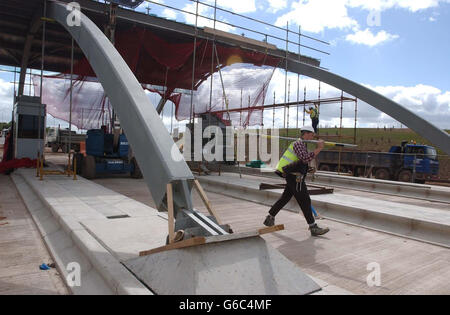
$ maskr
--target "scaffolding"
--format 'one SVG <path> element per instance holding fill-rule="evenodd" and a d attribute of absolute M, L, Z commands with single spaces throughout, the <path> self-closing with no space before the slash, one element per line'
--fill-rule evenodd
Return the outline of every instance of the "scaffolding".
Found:
<path fill-rule="evenodd" d="M 242 114 L 246 112 L 257 111 L 261 111 L 262 119 L 261 117 L 260 126 L 264 127 L 265 110 L 272 110 L 272 128 L 275 128 L 276 109 L 283 108 L 283 126 L 287 136 L 289 136 L 291 112 L 292 107 L 296 109 L 295 130 L 299 131 L 300 119 L 300 110 L 303 106 L 303 126 L 306 122 L 306 109 L 308 105 L 318 105 L 320 115 L 321 105 L 332 104 L 340 104 L 340 117 L 339 132 L 337 136 L 340 140 L 346 137 L 342 134 L 343 122 L 343 104 L 350 102 L 355 103 L 355 122 L 354 127 L 353 142 L 356 143 L 357 112 L 357 99 L 344 96 L 343 90 L 340 97 L 321 99 L 321 83 L 319 82 L 318 99 L 306 99 L 306 85 L 305 87 L 303 100 L 300 100 L 300 74 L 297 75 L 297 100 L 291 103 L 291 96 L 292 84 L 288 77 L 287 64 L 290 57 L 290 46 L 295 45 L 297 48 L 298 61 L 301 62 L 301 49 L 307 49 L 325 55 L 330 55 L 326 51 L 306 45 L 302 42 L 302 38 L 308 39 L 320 44 L 329 45 L 328 42 L 302 34 L 300 25 L 297 31 L 290 30 L 288 21 L 285 27 L 275 26 L 269 23 L 250 17 L 227 10 L 218 6 L 215 0 L 213 4 L 203 2 L 198 0 L 190 0 L 195 6 L 195 12 L 187 11 L 165 3 L 160 3 L 155 1 L 147 0 L 145 1 L 151 4 L 176 11 L 195 17 L 195 31 L 192 70 L 192 84 L 189 115 L 189 123 L 192 124 L 196 115 L 194 112 L 194 81 L 196 65 L 197 45 L 197 40 L 199 25 L 199 18 L 212 23 L 213 34 L 212 43 L 213 48 L 211 52 L 212 56 L 209 100 L 209 104 L 207 112 L 217 114 L 228 114 L 228 119 L 231 113 L 239 113 L 239 126 L 243 126 L 243 119 Z M 223 83 L 221 68 L 218 69 L 221 81 L 223 92 L 222 109 L 213 110 L 212 106 L 214 79 L 213 73 L 216 66 L 219 66 L 219 58 L 216 47 L 216 39 L 215 32 L 219 24 L 255 34 L 264 36 L 263 42 L 267 44 L 274 44 L 284 42 L 285 49 L 285 54 L 283 62 L 285 70 L 284 103 L 278 104 L 277 105 L 275 91 L 273 104 L 265 104 L 266 91 L 263 91 L 264 95 L 264 99 L 261 105 L 251 106 L 250 101 L 250 95 L 248 95 L 249 101 L 247 106 L 243 105 L 246 101 L 241 88 L 240 93 L 240 105 L 233 108 L 228 107 L 228 101 Z M 284 38 L 275 34 L 264 33 L 259 30 L 254 29 L 224 20 L 224 18 L 218 20 L 218 12 L 227 14 L 268 27 L 285 33 Z M 210 17 L 199 13 L 199 5 L 213 10 L 214 14 Z M 294 36 L 298 38 L 298 41 L 293 41 L 290 37 Z M 326 135 L 319 135 L 326 138 L 331 138 L 334 136 Z"/>

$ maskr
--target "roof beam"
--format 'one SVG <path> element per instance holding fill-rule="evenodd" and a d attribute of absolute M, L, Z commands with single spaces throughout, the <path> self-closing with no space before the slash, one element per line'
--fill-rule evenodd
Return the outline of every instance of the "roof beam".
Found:
<path fill-rule="evenodd" d="M 195 27 L 190 25 L 153 16 L 119 7 L 117 10 L 117 19 L 134 25 L 138 24 L 149 27 L 186 35 L 191 38 L 195 38 Z M 240 47 L 240 48 L 261 53 L 266 53 L 271 56 L 284 59 L 287 56 L 285 50 L 269 48 L 267 49 L 258 44 L 258 45 L 252 43 L 223 36 L 214 35 L 206 32 L 201 28 L 199 28 L 197 38 L 212 40 L 215 38 L 216 42 L 228 45 Z M 78 0 L 83 11 L 89 15 L 88 12 L 103 15 L 105 8 L 103 3 L 96 2 L 88 0 Z M 320 66 L 320 61 L 317 59 L 301 55 L 300 61 L 315 66 Z M 289 53 L 289 57 L 295 60 L 299 60 L 299 55 L 294 53 Z M 61 0 L 59 1 L 68 3 L 73 0 Z"/>

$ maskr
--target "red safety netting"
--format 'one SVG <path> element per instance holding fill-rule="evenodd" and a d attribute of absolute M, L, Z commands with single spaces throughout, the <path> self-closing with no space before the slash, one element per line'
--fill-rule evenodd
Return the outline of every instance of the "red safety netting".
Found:
<path fill-rule="evenodd" d="M 151 93 L 158 93 L 161 97 L 169 100 L 176 105 L 176 118 L 181 121 L 190 117 L 191 99 L 190 92 L 174 93 L 175 89 L 191 90 L 194 81 L 194 115 L 199 115 L 206 112 L 216 112 L 219 117 L 224 115 L 225 99 L 218 71 L 221 68 L 226 97 L 229 105 L 228 109 L 241 107 L 241 90 L 243 95 L 243 108 L 262 105 L 275 67 L 279 64 L 280 60 L 263 53 L 243 50 L 239 48 L 220 44 L 216 45 L 217 54 L 213 52 L 213 42 L 206 40 L 197 40 L 196 49 L 194 80 L 192 78 L 194 51 L 194 42 L 172 38 L 162 38 L 145 29 L 134 28 L 127 31 L 117 32 L 116 39 L 116 47 L 139 81 Z M 72 123 L 82 129 L 96 128 L 109 122 L 111 116 L 112 108 L 87 59 L 85 57 L 73 66 L 76 78 L 73 82 Z M 47 112 L 57 118 L 69 121 L 70 87 L 70 70 L 56 76 L 45 76 L 43 80 L 43 103 L 47 105 Z M 230 113 L 232 124 L 244 126 L 262 124 L 262 111 L 258 110 L 241 113 Z M 40 95 L 40 77 L 34 76 L 35 95 Z M 210 74 L 214 74 L 213 95 L 210 103 Z"/>
<path fill-rule="evenodd" d="M 28 158 L 16 159 L 12 158 L 12 155 L 10 151 L 11 149 L 11 141 L 12 133 L 9 133 L 5 140 L 4 146 L 3 157 L 1 161 L 0 162 L 0 174 L 4 173 L 11 170 L 18 168 L 24 168 L 22 167 L 29 168 L 35 168 L 37 164 L 37 160 L 32 160 Z"/>
<path fill-rule="evenodd" d="M 22 168 L 36 168 L 37 162 L 37 160 L 32 160 L 28 158 L 23 158 L 21 159 L 15 159 L 7 161 L 1 162 L 0 163 L 0 174 L 13 169 Z"/>

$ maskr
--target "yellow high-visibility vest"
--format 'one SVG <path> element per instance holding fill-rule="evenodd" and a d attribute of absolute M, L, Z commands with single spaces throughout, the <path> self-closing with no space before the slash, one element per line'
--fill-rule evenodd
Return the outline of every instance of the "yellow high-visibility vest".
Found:
<path fill-rule="evenodd" d="M 310 115 L 311 119 L 313 119 L 317 117 L 318 117 L 318 111 L 315 107 L 313 110 L 312 108 Z"/>
<path fill-rule="evenodd" d="M 287 150 L 285 151 L 283 155 L 280 159 L 276 167 L 279 172 L 284 173 L 283 168 L 288 165 L 292 163 L 298 162 L 299 160 L 298 156 L 295 154 L 294 149 L 294 143 L 296 142 L 292 142 L 289 146 Z"/>

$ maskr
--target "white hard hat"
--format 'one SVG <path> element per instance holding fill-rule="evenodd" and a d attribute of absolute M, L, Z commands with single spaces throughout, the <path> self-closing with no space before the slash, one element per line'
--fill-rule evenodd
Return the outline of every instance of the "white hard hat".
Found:
<path fill-rule="evenodd" d="M 315 132 L 312 126 L 303 126 L 301 129 L 301 131 L 312 132 L 310 133 L 315 133 Z"/>

